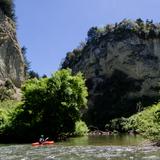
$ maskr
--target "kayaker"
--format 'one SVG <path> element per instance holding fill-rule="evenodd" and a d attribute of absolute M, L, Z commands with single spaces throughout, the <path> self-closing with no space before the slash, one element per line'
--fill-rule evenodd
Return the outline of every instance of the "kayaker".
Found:
<path fill-rule="evenodd" d="M 39 139 L 39 143 L 42 144 L 44 141 L 45 143 L 44 135 L 41 135 Z"/>

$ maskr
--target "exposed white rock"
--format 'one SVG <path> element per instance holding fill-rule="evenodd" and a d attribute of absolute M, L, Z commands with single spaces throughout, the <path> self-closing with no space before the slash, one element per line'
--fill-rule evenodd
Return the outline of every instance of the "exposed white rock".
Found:
<path fill-rule="evenodd" d="M 9 79 L 13 82 L 16 87 L 20 87 L 22 83 L 24 80 L 24 62 L 20 47 L 17 40 L 16 35 L 16 28 L 14 23 L 11 19 L 4 15 L 2 11 L 0 9 L 0 80 L 6 81 L 4 80 Z"/>

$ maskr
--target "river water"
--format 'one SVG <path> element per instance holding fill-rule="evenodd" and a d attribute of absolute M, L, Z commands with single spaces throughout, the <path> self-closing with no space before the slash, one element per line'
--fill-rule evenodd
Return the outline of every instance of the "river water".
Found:
<path fill-rule="evenodd" d="M 160 160 L 160 148 L 147 145 L 144 145 L 145 141 L 142 137 L 138 136 L 130 135 L 115 135 L 117 136 L 111 135 L 113 136 L 88 136 L 76 138 L 72 138 L 64 142 L 60 142 L 56 143 L 53 145 L 34 147 L 31 146 L 31 144 L 26 144 L 20 145 L 14 144 L 7 145 L 1 144 L 0 147 L 0 160 Z"/>

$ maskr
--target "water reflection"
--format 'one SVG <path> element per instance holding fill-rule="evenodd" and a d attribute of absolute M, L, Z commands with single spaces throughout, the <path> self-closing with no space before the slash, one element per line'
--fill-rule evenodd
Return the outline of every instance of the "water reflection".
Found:
<path fill-rule="evenodd" d="M 125 134 L 121 135 L 116 135 L 104 136 L 106 135 L 102 136 L 87 136 L 76 138 L 70 138 L 67 142 L 66 140 L 65 145 L 76 145 L 74 146 L 81 145 L 94 145 L 99 146 L 108 145 L 125 146 L 129 146 L 136 145 L 144 141 L 144 137 L 143 139 L 142 136 L 138 135 L 132 135 Z"/>

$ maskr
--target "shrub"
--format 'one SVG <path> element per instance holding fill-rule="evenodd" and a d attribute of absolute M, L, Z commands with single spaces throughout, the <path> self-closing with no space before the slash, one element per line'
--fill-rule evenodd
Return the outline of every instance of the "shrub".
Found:
<path fill-rule="evenodd" d="M 114 131 L 124 132 L 124 128 L 123 127 L 126 122 L 126 118 L 122 117 L 121 118 L 117 118 L 110 120 L 110 122 L 105 125 L 105 129 L 109 131 L 113 131 L 116 130 Z"/>
<path fill-rule="evenodd" d="M 19 104 L 20 104 L 20 102 L 13 100 L 3 100 L 5 101 L 0 101 L 0 131 L 2 131 L 2 128 L 6 128 L 5 127 L 9 122 L 10 117 L 11 115 Z"/>
<path fill-rule="evenodd" d="M 9 99 L 7 100 L 11 99 L 9 100 L 14 99 L 16 99 L 14 97 L 15 91 L 15 87 L 13 83 L 12 84 L 11 80 L 7 79 L 4 83 L 5 84 L 1 84 L 0 89 L 0 100 L 3 101 Z"/>
<path fill-rule="evenodd" d="M 152 140 L 160 141 L 160 103 L 159 103 L 151 106 L 143 111 L 136 114 L 130 117 L 124 125 L 124 128 L 127 130 L 133 130 L 143 134 L 146 137 Z"/>
<path fill-rule="evenodd" d="M 77 121 L 75 124 L 75 135 L 80 136 L 86 135 L 88 132 L 89 131 L 87 126 L 86 123 L 80 120 L 81 121 Z"/>

